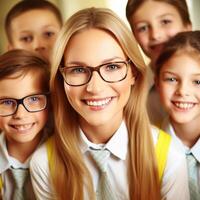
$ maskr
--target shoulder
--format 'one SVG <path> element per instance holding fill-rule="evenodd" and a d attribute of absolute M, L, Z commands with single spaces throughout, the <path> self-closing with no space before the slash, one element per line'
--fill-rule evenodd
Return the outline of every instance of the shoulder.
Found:
<path fill-rule="evenodd" d="M 31 171 L 44 169 L 48 169 L 48 158 L 47 153 L 46 142 L 42 144 L 34 153 L 31 159 L 30 164 L 30 169 Z"/>

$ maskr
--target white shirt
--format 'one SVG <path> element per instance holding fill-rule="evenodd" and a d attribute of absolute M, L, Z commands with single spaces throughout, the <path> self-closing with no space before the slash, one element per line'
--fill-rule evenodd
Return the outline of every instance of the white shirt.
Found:
<path fill-rule="evenodd" d="M 200 137 L 198 140 L 194 145 L 192 148 L 190 148 L 184 145 L 182 142 L 177 136 L 171 124 L 170 123 L 168 118 L 165 118 L 165 119 L 162 124 L 162 129 L 164 130 L 171 135 L 175 142 L 177 147 L 178 147 L 178 151 L 184 155 L 188 153 L 189 152 L 191 152 L 198 162 L 199 164 L 200 162 Z M 200 163 L 198 166 L 198 179 L 200 183 Z"/>
<path fill-rule="evenodd" d="M 5 137 L 4 133 L 1 133 L 0 136 L 0 174 L 2 178 L 3 184 L 3 191 L 2 189 L 3 196 L 3 200 L 10 200 L 12 196 L 14 189 L 14 182 L 11 173 L 11 171 L 9 170 L 11 167 L 16 168 L 25 168 L 25 169 L 29 167 L 29 164 L 30 158 L 27 159 L 25 163 L 20 163 L 19 161 L 12 157 L 8 155 L 8 151 L 7 150 Z M 26 193 L 29 194 L 29 200 L 33 200 L 35 199 L 35 195 L 34 195 L 30 178 L 29 176 L 26 181 L 25 188 Z"/>
<path fill-rule="evenodd" d="M 126 127 L 124 121 L 120 127 L 107 144 L 103 145 L 96 145 L 92 143 L 87 139 L 81 131 L 81 143 L 80 147 L 84 157 L 84 160 L 92 176 L 94 187 L 96 190 L 99 177 L 99 173 L 98 169 L 94 164 L 89 155 L 89 147 L 98 148 L 107 148 L 111 152 L 111 156 L 108 161 L 108 172 L 110 181 L 114 191 L 120 200 L 128 200 L 129 198 L 128 190 L 127 167 L 128 135 Z M 176 149 L 172 141 L 172 143 L 169 149 L 168 159 L 164 173 L 162 185 L 162 197 L 168 200 L 189 200 L 189 194 L 187 182 L 187 169 L 185 160 L 183 155 L 178 152 Z M 44 144 L 41 148 L 36 151 L 32 158 L 30 165 L 31 174 L 33 183 L 33 187 L 35 191 L 37 199 L 53 199 L 54 194 L 50 183 L 50 178 L 46 146 Z M 158 129 L 152 128 L 153 140 L 156 144 L 158 136 Z M 88 199 L 86 193 L 85 195 L 85 199 Z"/>

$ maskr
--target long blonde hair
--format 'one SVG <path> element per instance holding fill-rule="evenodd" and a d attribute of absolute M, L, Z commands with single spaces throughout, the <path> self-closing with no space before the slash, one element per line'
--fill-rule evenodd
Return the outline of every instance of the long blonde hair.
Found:
<path fill-rule="evenodd" d="M 144 63 L 137 44 L 132 34 L 123 21 L 110 10 L 101 8 L 88 8 L 75 13 L 65 24 L 58 37 L 54 51 L 52 62 L 52 68 L 50 84 L 50 89 L 52 93 L 52 100 L 55 116 L 55 125 L 56 129 L 53 139 L 54 143 L 53 154 L 54 166 L 51 167 L 53 185 L 55 190 L 56 198 L 61 199 L 80 200 L 84 199 L 84 194 L 83 190 L 86 190 L 91 200 L 95 198 L 91 176 L 83 160 L 83 157 L 79 148 L 79 127 L 77 123 L 78 115 L 73 109 L 68 100 L 65 94 L 64 87 L 64 82 L 58 68 L 63 61 L 63 55 L 71 38 L 78 32 L 93 28 L 104 30 L 114 36 L 127 56 L 132 62 L 133 69 L 137 71 L 136 84 L 132 87 L 130 97 L 127 104 L 124 109 L 124 115 L 126 124 L 128 129 L 129 139 L 129 165 L 128 163 L 129 195 L 130 199 L 140 200 L 153 199 L 153 200 L 160 199 L 160 186 L 158 178 L 157 165 L 155 158 L 151 132 L 146 110 L 146 98 L 147 94 L 146 81 L 146 67 Z"/>

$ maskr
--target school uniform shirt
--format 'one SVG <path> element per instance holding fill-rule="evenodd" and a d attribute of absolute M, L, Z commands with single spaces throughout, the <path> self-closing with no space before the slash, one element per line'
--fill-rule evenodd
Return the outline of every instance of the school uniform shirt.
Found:
<path fill-rule="evenodd" d="M 167 119 L 166 117 L 162 124 L 162 129 L 164 130 L 171 135 L 175 142 L 179 152 L 185 155 L 186 153 L 191 152 L 198 162 L 199 163 L 198 166 L 198 180 L 200 180 L 200 137 L 198 140 L 194 145 L 192 148 L 190 148 L 184 145 L 182 142 L 177 136 L 172 126 L 169 121 L 169 120 L 168 116 Z"/>
<path fill-rule="evenodd" d="M 89 150 L 91 147 L 96 149 L 100 148 L 104 148 L 108 149 L 112 153 L 108 161 L 108 175 L 115 194 L 117 195 L 118 199 L 123 200 L 128 200 L 129 198 L 128 188 L 127 169 L 128 143 L 128 134 L 126 126 L 124 121 L 116 132 L 108 142 L 107 144 L 103 144 L 97 145 L 90 142 L 81 130 L 81 134 L 80 132 L 81 142 L 80 147 L 83 154 L 84 160 L 92 176 L 95 191 L 96 190 L 99 177 L 99 171 L 94 162 L 89 154 Z M 178 152 L 172 141 L 169 151 L 167 163 L 164 172 L 162 183 L 162 197 L 168 200 L 189 200 L 189 193 L 187 181 L 187 169 L 185 160 L 183 155 Z M 45 199 L 47 200 L 51 199 L 55 199 L 55 195 L 52 188 L 50 178 L 49 165 L 47 155 L 47 150 L 45 145 L 42 145 L 34 154 L 31 160 L 30 164 L 30 168 L 33 185 L 37 199 L 41 200 Z M 158 134 L 159 130 L 152 126 L 152 134 L 154 143 L 156 144 L 158 138 Z M 89 200 L 87 195 L 85 192 L 85 198 L 83 199 Z"/>
<path fill-rule="evenodd" d="M 20 163 L 19 161 L 12 157 L 8 155 L 8 151 L 7 150 L 5 137 L 4 133 L 1 133 L 0 136 L 0 174 L 2 179 L 3 185 L 2 191 L 3 195 L 2 199 L 4 200 L 8 200 L 12 199 L 12 195 L 14 190 L 15 183 L 14 183 L 12 175 L 10 169 L 13 168 L 21 168 L 25 169 L 29 168 L 29 164 L 30 158 L 27 159 L 25 163 Z M 25 192 L 27 195 L 29 200 L 35 200 L 35 195 L 34 195 L 30 177 L 30 175 L 29 175 L 26 180 L 24 187 L 25 187 Z"/>

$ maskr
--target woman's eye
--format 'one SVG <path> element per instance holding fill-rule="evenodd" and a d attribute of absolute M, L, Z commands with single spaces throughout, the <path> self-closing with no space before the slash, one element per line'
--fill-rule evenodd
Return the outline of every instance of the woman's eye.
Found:
<path fill-rule="evenodd" d="M 114 64 L 110 64 L 106 65 L 106 70 L 109 71 L 116 70 L 120 68 L 120 65 L 119 64 L 113 63 Z"/>
<path fill-rule="evenodd" d="M 81 73 L 85 73 L 86 71 L 87 70 L 83 67 L 75 67 L 71 69 L 70 73 L 76 74 Z"/>

